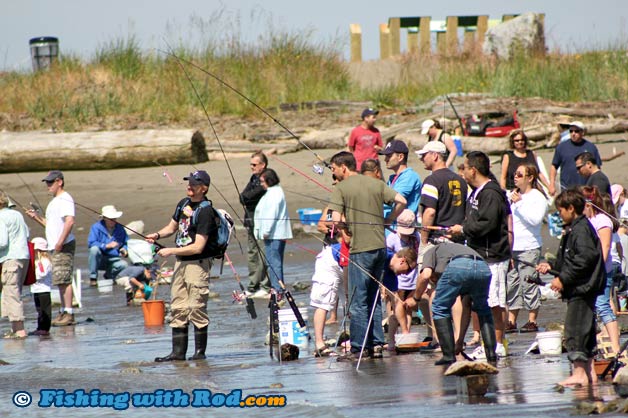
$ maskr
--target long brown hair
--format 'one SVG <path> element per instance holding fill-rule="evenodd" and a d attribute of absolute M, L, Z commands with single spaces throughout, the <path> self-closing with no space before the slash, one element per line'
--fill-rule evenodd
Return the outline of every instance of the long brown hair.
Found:
<path fill-rule="evenodd" d="M 517 168 L 523 167 L 527 176 L 532 176 L 532 180 L 530 184 L 532 188 L 536 189 L 541 192 L 547 200 L 548 197 L 542 187 L 539 178 L 539 171 L 536 165 L 527 163 L 528 164 L 520 164 Z"/>

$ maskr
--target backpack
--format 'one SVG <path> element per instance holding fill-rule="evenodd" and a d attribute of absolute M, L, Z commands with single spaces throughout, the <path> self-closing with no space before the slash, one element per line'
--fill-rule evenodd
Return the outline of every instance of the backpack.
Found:
<path fill-rule="evenodd" d="M 231 215 L 223 209 L 218 209 L 214 208 L 210 200 L 203 200 L 195 209 L 190 220 L 191 225 L 196 226 L 198 221 L 198 213 L 200 209 L 208 206 L 212 209 L 215 228 L 211 231 L 204 249 L 209 249 L 208 253 L 211 258 L 223 259 L 229 244 L 234 227 L 234 221 Z M 177 209 L 175 216 L 179 220 L 182 208 L 189 204 L 191 200 L 188 197 Z"/>

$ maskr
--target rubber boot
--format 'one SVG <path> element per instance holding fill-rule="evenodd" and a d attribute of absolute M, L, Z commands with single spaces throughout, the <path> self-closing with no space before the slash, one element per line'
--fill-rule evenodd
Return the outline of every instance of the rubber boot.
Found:
<path fill-rule="evenodd" d="M 206 357 L 205 353 L 207 344 L 208 334 L 207 336 L 208 326 L 201 328 L 197 328 L 195 325 L 194 329 L 195 343 L 195 353 L 188 360 L 196 360 L 205 359 Z"/>
<path fill-rule="evenodd" d="M 440 319 L 433 320 L 434 327 L 436 330 L 437 335 L 442 352 L 442 358 L 434 363 L 436 365 L 448 365 L 453 363 L 456 361 L 455 356 L 455 343 L 454 338 L 453 325 L 450 318 L 442 318 Z"/>
<path fill-rule="evenodd" d="M 480 329 L 487 362 L 492 363 L 497 363 L 497 356 L 495 351 L 496 347 L 496 342 L 495 329 L 492 315 L 488 315 L 479 317 L 480 325 Z"/>
<path fill-rule="evenodd" d="M 155 362 L 165 362 L 186 360 L 186 355 L 188 343 L 188 328 L 186 327 L 184 328 L 172 328 L 172 352 L 168 355 L 164 357 L 159 357 L 155 358 Z"/>

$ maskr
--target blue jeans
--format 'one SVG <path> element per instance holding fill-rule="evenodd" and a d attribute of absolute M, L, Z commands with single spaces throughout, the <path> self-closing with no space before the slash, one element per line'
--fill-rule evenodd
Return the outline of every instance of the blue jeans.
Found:
<path fill-rule="evenodd" d="M 265 239 L 264 242 L 266 260 L 271 286 L 279 293 L 284 293 L 279 283 L 281 281 L 283 281 L 283 259 L 286 242 L 283 240 L 279 240 Z"/>
<path fill-rule="evenodd" d="M 105 271 L 105 278 L 113 279 L 123 270 L 128 266 L 127 262 L 119 257 L 109 257 L 104 255 L 98 246 L 91 246 L 89 250 L 88 260 L 89 274 L 90 279 L 97 279 L 98 275 L 98 271 Z"/>
<path fill-rule="evenodd" d="M 604 324 L 618 320 L 613 312 L 612 308 L 610 304 L 610 295 L 613 284 L 613 280 L 614 270 L 612 269 L 610 273 L 606 273 L 606 285 L 604 289 L 604 293 L 597 296 L 595 303 L 595 312 L 601 319 Z"/>
<path fill-rule="evenodd" d="M 351 320 L 350 327 L 351 350 L 358 353 L 361 349 L 366 335 L 365 349 L 372 349 L 375 345 L 384 345 L 384 335 L 382 325 L 381 299 L 377 295 L 380 285 L 362 270 L 363 269 L 375 278 L 381 281 L 386 262 L 386 249 L 379 249 L 354 254 L 350 254 L 350 262 L 348 267 L 349 293 L 352 297 L 350 309 Z M 370 313 L 375 308 L 371 327 L 368 326 Z"/>
<path fill-rule="evenodd" d="M 491 272 L 486 262 L 480 259 L 458 258 L 451 260 L 443 273 L 437 283 L 436 291 L 432 306 L 432 312 L 433 320 L 447 318 L 451 318 L 451 308 L 455 302 L 456 298 L 461 295 L 469 295 L 472 301 L 472 309 L 479 317 L 491 315 L 491 311 L 487 303 Z"/>

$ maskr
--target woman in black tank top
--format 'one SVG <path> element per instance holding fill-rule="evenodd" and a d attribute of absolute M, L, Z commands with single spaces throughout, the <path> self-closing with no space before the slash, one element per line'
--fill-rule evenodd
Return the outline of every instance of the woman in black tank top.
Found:
<path fill-rule="evenodd" d="M 457 153 L 457 148 L 453 140 L 450 135 L 445 132 L 439 122 L 431 119 L 423 122 L 422 133 L 428 135 L 428 142 L 433 141 L 437 141 L 441 142 L 445 145 L 447 150 L 445 158 L 446 163 L 446 167 L 450 167 L 453 163 L 456 157 Z M 426 127 L 427 131 L 423 132 Z M 431 125 L 428 128 L 427 125 Z"/>
<path fill-rule="evenodd" d="M 516 170 L 520 165 L 531 164 L 535 166 L 539 172 L 539 176 L 542 184 L 547 188 L 549 183 L 547 179 L 540 171 L 537 161 L 536 154 L 532 151 L 527 149 L 528 139 L 522 129 L 512 130 L 510 137 L 510 146 L 512 150 L 505 153 L 502 159 L 502 166 L 500 182 L 500 186 L 507 190 L 511 190 L 515 188 L 514 179 L 514 174 Z"/>

